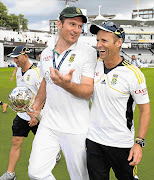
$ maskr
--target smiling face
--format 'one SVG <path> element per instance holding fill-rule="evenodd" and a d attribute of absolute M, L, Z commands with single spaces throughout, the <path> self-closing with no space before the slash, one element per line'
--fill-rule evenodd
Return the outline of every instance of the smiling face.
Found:
<path fill-rule="evenodd" d="M 117 37 L 114 33 L 109 32 L 101 30 L 99 30 L 97 34 L 97 48 L 99 52 L 100 58 L 104 60 L 107 60 L 111 59 L 119 54 L 119 50 L 122 44 L 122 39 Z"/>
<path fill-rule="evenodd" d="M 82 32 L 83 22 L 81 17 L 76 17 L 72 18 L 66 18 L 63 23 L 60 21 L 58 21 L 59 36 L 63 42 L 64 42 L 69 45 L 70 45 L 74 44 L 77 41 L 79 37 Z"/>

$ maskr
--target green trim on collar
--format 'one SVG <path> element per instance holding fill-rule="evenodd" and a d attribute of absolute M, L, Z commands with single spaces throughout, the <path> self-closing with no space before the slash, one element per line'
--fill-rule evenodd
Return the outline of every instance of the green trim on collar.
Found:
<path fill-rule="evenodd" d="M 55 50 L 55 47 L 52 51 L 56 53 L 58 56 L 59 58 L 60 54 Z"/>

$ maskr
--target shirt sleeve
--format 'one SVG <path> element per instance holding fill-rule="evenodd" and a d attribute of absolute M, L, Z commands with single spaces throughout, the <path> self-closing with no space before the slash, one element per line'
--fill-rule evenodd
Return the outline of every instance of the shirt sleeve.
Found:
<path fill-rule="evenodd" d="M 91 77 L 89 78 L 94 78 L 94 70 L 96 65 L 97 59 L 97 53 L 95 49 L 89 49 L 89 53 L 88 51 L 87 54 L 83 67 L 82 72 L 82 76 Z"/>
<path fill-rule="evenodd" d="M 34 67 L 34 71 L 32 77 L 33 75 L 32 81 L 34 82 L 32 82 L 36 90 L 37 91 L 38 91 L 43 78 L 42 77 L 41 75 L 40 77 L 40 69 L 36 67 L 35 69 Z"/>
<path fill-rule="evenodd" d="M 42 67 L 43 67 L 42 62 L 42 58 L 43 54 L 41 54 L 40 63 L 40 76 L 43 77 L 44 77 L 44 75 Z"/>
<path fill-rule="evenodd" d="M 43 78 L 44 77 L 40 76 L 40 73 L 39 73 L 36 78 L 35 83 L 35 87 L 36 85 L 37 90 L 39 90 L 39 88 Z"/>
<path fill-rule="evenodd" d="M 134 73 L 134 76 L 131 81 L 131 87 L 130 85 L 131 92 L 131 96 L 132 94 L 133 98 L 137 104 L 145 104 L 149 102 L 150 101 L 149 98 L 148 92 L 146 84 L 146 81 L 143 73 L 139 70 L 138 69 L 138 73 L 137 71 L 135 75 Z"/>

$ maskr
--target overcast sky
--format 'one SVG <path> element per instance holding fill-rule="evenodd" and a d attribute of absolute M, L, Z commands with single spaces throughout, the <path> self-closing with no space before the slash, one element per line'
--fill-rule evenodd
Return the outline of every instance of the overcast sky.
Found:
<path fill-rule="evenodd" d="M 21 14 L 19 13 L 23 14 L 26 19 L 28 19 L 28 28 L 30 29 L 49 30 L 49 20 L 52 19 L 57 19 L 58 15 L 62 10 L 65 6 L 65 2 L 60 0 L 0 0 L 7 8 L 10 15 L 12 13 L 17 15 Z M 69 3 L 70 6 L 76 6 L 82 9 L 87 9 L 87 14 L 90 15 L 97 15 L 98 13 L 98 6 L 102 6 L 101 10 L 101 14 L 122 14 L 126 17 L 130 17 L 132 12 L 132 10 L 140 8 L 140 9 L 153 8 L 154 8 L 154 0 L 138 0 L 138 4 L 136 0 L 79 0 L 75 3 Z"/>

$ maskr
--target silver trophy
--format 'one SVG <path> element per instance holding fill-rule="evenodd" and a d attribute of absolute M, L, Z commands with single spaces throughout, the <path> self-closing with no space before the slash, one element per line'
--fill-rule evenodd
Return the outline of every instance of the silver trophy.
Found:
<path fill-rule="evenodd" d="M 23 113 L 21 112 L 25 112 L 29 110 L 30 110 L 30 108 L 33 104 L 35 99 L 35 95 L 34 94 L 29 88 L 25 87 L 17 87 L 13 89 L 9 95 L 8 100 L 9 98 L 9 106 L 13 111 Z"/>

